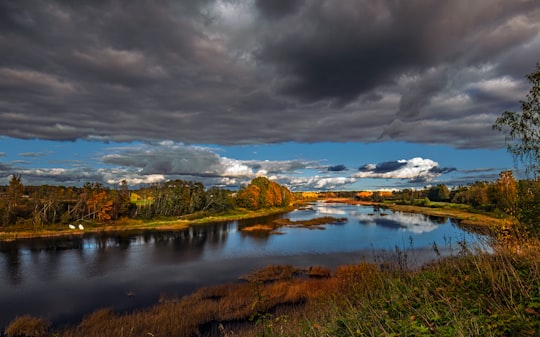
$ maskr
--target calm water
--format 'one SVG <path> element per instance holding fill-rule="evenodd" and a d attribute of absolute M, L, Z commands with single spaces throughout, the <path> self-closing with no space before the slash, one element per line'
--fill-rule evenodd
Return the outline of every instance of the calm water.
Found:
<path fill-rule="evenodd" d="M 45 317 L 57 324 L 79 321 L 84 315 L 98 308 L 112 307 L 119 312 L 156 304 L 161 294 L 170 296 L 187 294 L 202 286 L 236 281 L 240 276 L 270 264 L 289 264 L 299 267 L 322 265 L 332 268 L 338 265 L 383 258 L 398 249 L 407 252 L 409 263 L 420 263 L 436 256 L 432 248 L 434 241 L 442 252 L 451 253 L 459 248 L 458 242 L 463 241 L 474 244 L 479 238 L 462 231 L 446 218 L 435 218 L 422 215 L 374 211 L 372 207 L 316 203 L 312 209 L 298 210 L 287 214 L 253 220 L 195 227 L 184 231 L 96 235 L 66 239 L 34 239 L 0 244 L 0 330 L 17 315 L 30 314 Z M 348 219 L 344 224 L 325 225 L 323 229 L 281 228 L 282 235 L 255 235 L 240 231 L 243 227 L 267 222 L 279 217 L 301 220 L 328 215 Z"/>

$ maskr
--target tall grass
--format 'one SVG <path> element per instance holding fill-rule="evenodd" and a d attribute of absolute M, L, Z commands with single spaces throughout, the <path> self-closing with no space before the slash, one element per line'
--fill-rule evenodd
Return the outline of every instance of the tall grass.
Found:
<path fill-rule="evenodd" d="M 162 298 L 161 303 L 147 309 L 127 314 L 117 314 L 111 309 L 101 309 L 84 318 L 76 325 L 54 331 L 50 335 L 66 337 L 133 336 L 377 336 L 540 336 L 540 253 L 537 245 L 521 246 L 519 251 L 509 246 L 495 248 L 492 253 L 472 252 L 463 246 L 454 256 L 444 257 L 422 267 L 408 268 L 403 256 L 397 253 L 393 261 L 382 264 L 365 262 L 359 264 L 339 267 L 331 273 L 320 266 L 302 272 L 290 266 L 271 266 L 246 277 L 247 281 L 201 289 L 183 298 Z M 8 328 L 17 327 L 14 321 Z M 318 278 L 309 278 L 310 272 Z"/>
<path fill-rule="evenodd" d="M 402 272 L 398 269 L 390 273 L 370 269 L 367 277 L 349 278 L 347 289 L 331 301 L 330 313 L 319 317 L 306 317 L 316 328 L 310 330 L 310 336 L 516 336 L 538 336 L 540 332 L 540 260 L 537 250 L 528 251 L 527 254 L 518 254 L 505 250 L 498 250 L 494 254 L 480 253 L 445 258 L 415 271 Z M 305 329 L 294 331 L 293 334 L 304 335 Z"/>

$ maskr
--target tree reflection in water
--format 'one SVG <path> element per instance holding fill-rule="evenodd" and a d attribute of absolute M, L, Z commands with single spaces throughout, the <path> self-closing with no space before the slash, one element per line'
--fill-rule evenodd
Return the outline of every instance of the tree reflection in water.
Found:
<path fill-rule="evenodd" d="M 220 223 L 172 231 L 130 231 L 111 233 L 86 233 L 81 237 L 26 239 L 13 242 L 0 242 L 0 297 L 3 303 L 17 303 L 1 309 L 0 328 L 17 315 L 34 314 L 60 323 L 79 319 L 90 311 L 102 307 L 112 306 L 117 310 L 131 310 L 156 303 L 162 293 L 182 296 L 201 286 L 234 281 L 238 277 L 270 264 L 290 264 L 300 267 L 323 265 L 330 267 L 352 263 L 372 257 L 374 249 L 392 249 L 413 237 L 416 251 L 431 249 L 434 242 L 441 248 L 450 237 L 456 242 L 465 236 L 470 243 L 474 238 L 454 225 L 448 219 L 388 212 L 352 205 L 315 203 L 312 207 L 284 214 L 246 220 Z M 252 225 L 268 223 L 280 218 L 288 218 L 293 221 L 306 220 L 325 216 L 346 217 L 347 221 L 340 226 L 324 225 L 325 230 L 309 230 L 301 228 L 279 228 L 283 235 L 263 233 L 247 234 L 241 230 Z M 135 296 L 127 296 L 128 291 Z"/>

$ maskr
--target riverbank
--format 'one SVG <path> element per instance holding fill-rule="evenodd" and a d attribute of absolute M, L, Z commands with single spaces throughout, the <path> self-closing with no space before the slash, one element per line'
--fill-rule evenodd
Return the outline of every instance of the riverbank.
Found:
<path fill-rule="evenodd" d="M 450 204 L 439 203 L 429 207 L 412 205 L 404 205 L 392 203 L 387 203 L 364 201 L 359 201 L 347 198 L 332 198 L 324 200 L 325 202 L 334 203 L 344 203 L 354 205 L 374 206 L 380 209 L 387 209 L 393 211 L 408 213 L 414 213 L 440 217 L 448 217 L 456 220 L 460 226 L 470 229 L 484 231 L 496 230 L 504 227 L 513 225 L 515 222 L 509 218 L 501 218 L 480 213 L 474 212 L 469 208 L 458 208 Z"/>
<path fill-rule="evenodd" d="M 24 227 L 20 228 L 14 227 L 7 231 L 0 230 L 0 241 L 11 241 L 19 239 L 46 237 L 64 237 L 81 236 L 87 233 L 98 233 L 132 231 L 159 230 L 182 230 L 194 225 L 201 225 L 219 222 L 234 221 L 289 212 L 304 205 L 302 203 L 284 208 L 274 208 L 252 211 L 245 209 L 238 209 L 233 213 L 204 216 L 190 215 L 180 218 L 156 220 L 120 219 L 110 223 L 101 224 L 88 222 L 83 222 L 83 231 L 78 228 L 71 229 L 66 225 L 54 225 L 44 229 L 29 229 Z M 330 203 L 344 203 L 354 205 L 372 206 L 407 213 L 416 213 L 433 216 L 454 218 L 459 225 L 465 228 L 483 232 L 493 231 L 514 224 L 509 218 L 498 218 L 484 214 L 474 213 L 469 210 L 449 207 L 428 207 L 364 201 L 359 201 L 347 198 L 330 198 L 322 201 Z"/>
<path fill-rule="evenodd" d="M 97 310 L 83 318 L 78 324 L 51 329 L 51 322 L 36 317 L 22 316 L 14 319 L 5 330 L 8 336 L 47 336 L 54 335 L 62 337 L 134 336 L 250 336 L 431 336 L 504 336 L 536 336 L 540 328 L 540 255 L 535 247 L 519 254 L 502 249 L 490 254 L 464 251 L 457 256 L 441 258 L 419 270 L 408 269 L 396 255 L 395 262 L 382 265 L 366 262 L 338 267 L 333 271 L 316 266 L 307 270 L 300 270 L 289 265 L 271 266 L 244 277 L 244 281 L 199 289 L 191 295 L 180 297 L 164 297 L 153 307 L 128 313 L 117 313 L 111 307 Z"/>
<path fill-rule="evenodd" d="M 47 228 L 39 229 L 30 229 L 26 227 L 21 227 L 13 226 L 6 230 L 0 230 L 0 241 L 13 241 L 19 239 L 39 238 L 48 237 L 68 237 L 81 236 L 87 233 L 97 233 L 158 230 L 170 231 L 185 229 L 193 225 L 202 225 L 220 222 L 236 221 L 246 219 L 261 217 L 290 212 L 302 205 L 292 205 L 292 206 L 280 208 L 270 208 L 253 211 L 245 209 L 237 209 L 232 213 L 226 213 L 199 217 L 195 214 L 183 217 L 171 219 L 150 220 L 130 219 L 124 218 L 108 223 L 95 223 L 86 221 L 77 222 L 75 228 L 71 229 L 68 225 L 52 225 Z M 79 229 L 79 224 L 81 224 L 83 229 Z"/>
<path fill-rule="evenodd" d="M 420 335 L 473 335 L 471 328 L 476 330 L 476 335 L 501 335 L 508 331 L 515 331 L 525 336 L 535 328 L 539 294 L 538 250 L 521 249 L 519 253 L 494 249 L 494 254 L 484 254 L 460 244 L 448 259 L 440 255 L 437 247 L 430 249 L 436 260 L 420 268 L 411 268 L 409 252 L 397 251 L 387 260 L 376 259 L 370 263 L 357 256 L 354 260 L 362 263 L 327 269 L 325 263 L 318 259 L 313 266 L 295 263 L 289 258 L 270 263 L 289 263 L 293 265 L 279 267 L 275 266 L 244 276 L 243 280 L 205 288 L 177 297 L 174 292 L 163 291 L 158 304 L 155 296 L 155 305 L 128 312 L 107 307 L 93 312 L 78 320 L 71 321 L 69 325 L 61 324 L 54 325 L 51 332 L 50 323 L 30 317 L 14 319 L 6 331 L 17 337 L 25 326 L 43 323 L 43 336 L 138 336 L 142 335 L 259 336 L 283 336 L 287 335 L 334 336 L 357 335 L 361 336 Z M 144 266 L 136 277 L 146 278 L 153 283 L 163 279 L 162 275 L 152 274 L 143 262 L 144 257 L 155 255 L 143 253 L 137 256 L 136 263 Z M 130 300 L 143 296 L 144 292 L 126 286 L 121 289 Z M 176 258 L 171 264 L 175 274 L 192 273 L 192 265 L 184 269 Z M 220 268 L 212 268 L 205 278 L 212 279 L 223 273 Z M 182 255 L 181 251 L 173 250 L 165 258 Z M 75 254 L 77 260 L 90 255 L 88 250 L 83 254 Z M 103 251 L 109 260 L 115 260 L 110 251 Z M 355 207 L 337 207 L 355 212 Z M 300 241 L 311 241 L 303 233 Z M 217 245 L 225 246 L 224 241 L 214 240 Z M 126 250 L 121 250 L 122 256 L 131 256 Z M 322 233 L 324 243 L 331 237 Z M 201 242 L 213 241 L 203 235 Z M 201 238 L 194 227 L 194 238 Z M 158 261 L 155 256 L 149 260 L 153 264 Z M 391 213 L 381 208 L 379 213 Z M 65 257 L 56 261 L 70 261 Z M 362 230 L 363 226 L 351 226 Z"/>

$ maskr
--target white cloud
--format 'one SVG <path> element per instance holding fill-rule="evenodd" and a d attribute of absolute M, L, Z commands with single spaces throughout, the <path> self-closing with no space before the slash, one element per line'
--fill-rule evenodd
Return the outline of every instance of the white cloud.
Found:
<path fill-rule="evenodd" d="M 229 177 L 254 177 L 253 170 L 249 166 L 245 164 L 241 161 L 224 157 L 220 159 L 221 174 L 217 173 L 224 176 Z"/>
<path fill-rule="evenodd" d="M 407 160 L 404 159 L 395 161 L 376 164 L 367 164 L 360 168 L 360 172 L 359 172 L 353 176 L 357 178 L 371 178 L 394 179 L 398 179 L 431 180 L 440 174 L 439 163 L 429 159 L 418 157 Z"/>
<path fill-rule="evenodd" d="M 523 97 L 526 91 L 524 90 L 522 81 L 515 80 L 507 76 L 503 76 L 496 78 L 484 79 L 470 84 L 466 87 L 470 90 L 478 90 L 485 93 L 489 93 L 491 95 L 495 95 L 499 97 L 504 97 L 509 99 Z"/>
<path fill-rule="evenodd" d="M 165 175 L 151 174 L 153 175 L 137 176 L 120 176 L 116 178 L 110 179 L 107 180 L 107 183 L 113 185 L 117 185 L 121 183 L 124 179 L 129 186 L 133 186 L 158 183 L 166 181 Z"/>

